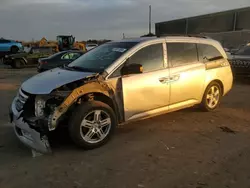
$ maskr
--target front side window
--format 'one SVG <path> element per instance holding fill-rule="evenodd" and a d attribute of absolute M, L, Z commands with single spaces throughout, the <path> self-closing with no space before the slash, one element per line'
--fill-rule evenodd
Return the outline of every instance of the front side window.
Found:
<path fill-rule="evenodd" d="M 163 50 L 162 43 L 158 43 L 160 44 L 156 44 L 145 47 L 141 49 L 129 58 L 129 62 L 125 64 L 138 64 L 142 65 L 143 69 L 143 72 L 147 72 L 154 71 L 161 69 L 164 67 L 163 56 Z"/>
<path fill-rule="evenodd" d="M 199 61 L 204 63 L 220 59 L 224 58 L 223 57 L 219 51 L 213 46 L 206 44 L 198 44 Z"/>
<path fill-rule="evenodd" d="M 198 57 L 196 44 L 192 43 L 167 43 L 168 61 L 173 67 L 181 66 L 183 65 L 190 64 L 198 62 Z"/>
<path fill-rule="evenodd" d="M 80 57 L 81 54 L 79 53 L 72 52 L 74 53 L 69 53 L 69 58 L 73 60 L 73 59 L 77 59 L 79 57 Z"/>
<path fill-rule="evenodd" d="M 101 72 L 111 65 L 111 64 L 124 54 L 126 52 L 138 43 L 136 42 L 111 42 L 113 43 L 108 43 L 101 45 L 86 53 L 68 65 L 70 67 L 76 67 L 84 69 L 88 69 L 90 71 L 97 72 Z"/>
<path fill-rule="evenodd" d="M 123 66 L 127 66 L 131 64 L 138 64 L 142 65 L 143 71 L 143 73 L 148 72 L 155 71 L 164 68 L 163 53 L 162 43 L 158 43 L 160 44 L 156 44 L 145 47 L 141 49 L 134 54 L 122 65 L 109 77 L 112 78 L 120 76 L 121 76 L 121 70 Z"/>

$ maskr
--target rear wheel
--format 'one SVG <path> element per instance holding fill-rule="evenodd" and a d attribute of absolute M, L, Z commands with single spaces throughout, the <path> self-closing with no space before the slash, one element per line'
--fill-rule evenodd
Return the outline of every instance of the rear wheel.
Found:
<path fill-rule="evenodd" d="M 113 134 L 117 123 L 115 114 L 111 107 L 104 103 L 97 101 L 93 101 L 84 103 L 76 108 L 70 121 L 69 130 L 70 135 L 75 144 L 85 149 L 93 149 L 101 146 L 109 140 Z"/>
<path fill-rule="evenodd" d="M 16 46 L 12 46 L 11 49 L 11 53 L 17 53 L 19 50 L 20 49 Z"/>
<path fill-rule="evenodd" d="M 19 69 L 24 67 L 25 66 L 25 62 L 21 59 L 14 59 L 11 66 L 13 68 Z"/>
<path fill-rule="evenodd" d="M 220 103 L 220 102 L 222 95 L 222 90 L 220 84 L 219 84 L 216 82 L 212 82 L 207 88 L 204 94 L 203 99 L 201 104 L 201 108 L 205 111 L 212 111 L 217 108 Z"/>

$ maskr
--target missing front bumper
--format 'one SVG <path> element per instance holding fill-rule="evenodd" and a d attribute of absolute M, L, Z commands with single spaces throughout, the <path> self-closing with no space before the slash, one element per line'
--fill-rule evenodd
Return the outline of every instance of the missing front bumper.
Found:
<path fill-rule="evenodd" d="M 36 151 L 44 154 L 48 154 L 52 153 L 51 150 L 50 144 L 49 143 L 48 138 L 46 135 L 42 134 L 38 131 L 33 128 L 27 123 L 26 123 L 20 115 L 22 112 L 23 111 L 19 112 L 15 109 L 15 99 L 12 104 L 11 109 L 9 114 L 10 116 L 10 120 L 13 122 L 14 126 L 15 133 L 19 140 L 27 146 Z"/>

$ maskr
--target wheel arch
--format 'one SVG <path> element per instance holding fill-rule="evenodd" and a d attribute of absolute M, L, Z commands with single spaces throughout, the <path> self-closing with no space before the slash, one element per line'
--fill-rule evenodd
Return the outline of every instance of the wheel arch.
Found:
<path fill-rule="evenodd" d="M 55 129 L 56 128 L 58 119 L 65 113 L 66 113 L 69 108 L 74 104 L 78 105 L 85 101 L 89 101 L 94 100 L 101 101 L 108 105 L 113 109 L 118 121 L 119 122 L 122 118 L 123 117 L 121 113 L 118 108 L 118 105 L 115 98 L 115 94 L 113 90 L 104 82 L 99 80 L 95 80 L 87 83 L 73 90 L 70 95 L 68 95 L 65 99 L 59 106 L 55 108 L 54 112 L 51 115 L 49 119 L 49 130 L 51 131 Z"/>
<path fill-rule="evenodd" d="M 221 80 L 217 79 L 213 79 L 215 80 L 212 80 L 207 84 L 206 88 L 207 90 L 207 87 L 213 83 L 218 83 L 220 85 L 222 92 L 222 97 L 224 94 L 224 86 Z"/>
<path fill-rule="evenodd" d="M 11 45 L 9 50 L 12 51 L 13 48 L 17 48 L 19 51 L 19 47 L 18 46 L 14 44 L 15 45 Z"/>
<path fill-rule="evenodd" d="M 112 96 L 105 94 L 107 93 L 99 92 L 90 92 L 88 93 L 87 93 L 83 95 L 78 98 L 78 101 L 82 101 L 83 99 L 83 103 L 85 101 L 92 101 L 90 100 L 98 101 L 102 102 L 106 104 L 112 108 L 115 114 L 118 121 L 120 120 L 120 117 L 117 103 L 114 100 Z"/>

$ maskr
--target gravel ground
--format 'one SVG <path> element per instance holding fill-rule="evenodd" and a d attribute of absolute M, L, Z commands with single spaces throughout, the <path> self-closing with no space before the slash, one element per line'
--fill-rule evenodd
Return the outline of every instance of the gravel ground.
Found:
<path fill-rule="evenodd" d="M 250 167 L 249 163 L 250 153 L 250 102 L 249 98 L 250 88 L 250 81 L 235 83 L 233 89 L 223 100 L 221 105 L 215 112 L 207 113 L 201 112 L 196 108 L 192 108 L 125 125 L 118 128 L 114 137 L 106 146 L 90 151 L 84 151 L 75 147 L 64 132 L 56 132 L 52 143 L 54 153 L 50 156 L 31 157 L 31 151 L 20 143 L 14 135 L 13 128 L 8 121 L 8 108 L 21 82 L 36 73 L 34 69 L 13 70 L 0 68 L 0 94 L 1 98 L 0 121 L 0 188 L 7 188 L 33 187 L 40 188 L 49 187 L 75 188 L 167 188 L 250 188 Z"/>

